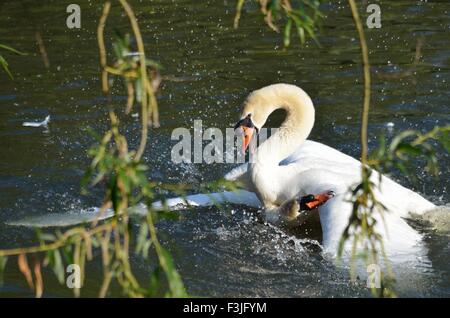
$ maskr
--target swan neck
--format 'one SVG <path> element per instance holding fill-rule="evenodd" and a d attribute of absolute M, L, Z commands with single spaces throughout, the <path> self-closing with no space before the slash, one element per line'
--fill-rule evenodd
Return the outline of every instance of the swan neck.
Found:
<path fill-rule="evenodd" d="M 313 104 L 309 96 L 302 90 L 298 88 L 294 93 L 276 95 L 274 99 L 270 102 L 275 107 L 269 107 L 267 117 L 274 111 L 278 109 L 284 109 L 287 113 L 285 121 L 281 125 L 279 129 L 268 139 L 261 145 L 257 148 L 254 163 L 275 165 L 293 153 L 308 137 L 314 125 L 315 113 Z"/>

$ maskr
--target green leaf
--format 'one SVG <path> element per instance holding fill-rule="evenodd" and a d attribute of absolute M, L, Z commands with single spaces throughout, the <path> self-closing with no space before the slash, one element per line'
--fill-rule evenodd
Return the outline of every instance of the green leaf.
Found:
<path fill-rule="evenodd" d="M 450 131 L 446 130 L 447 131 L 443 131 L 438 140 L 445 149 L 446 151 L 450 153 Z"/>
<path fill-rule="evenodd" d="M 300 26 L 297 26 L 297 32 L 299 36 L 301 45 L 304 45 L 305 41 L 305 35 L 304 28 Z"/>
<path fill-rule="evenodd" d="M 153 67 L 158 70 L 163 70 L 164 68 L 161 64 L 151 59 L 148 59 L 147 57 L 146 61 L 146 65 L 149 66 Z"/>
<path fill-rule="evenodd" d="M 7 61 L 4 59 L 2 55 L 0 55 L 0 63 L 5 71 L 9 76 L 12 80 L 13 78 L 13 77 L 9 69 Z"/>
<path fill-rule="evenodd" d="M 135 82 L 135 90 L 136 98 L 137 102 L 141 103 L 142 101 L 142 91 L 141 80 L 139 77 Z"/>
<path fill-rule="evenodd" d="M 290 45 L 290 41 L 292 25 L 292 19 L 289 19 L 286 24 L 284 30 L 284 46 L 287 47 Z"/>
<path fill-rule="evenodd" d="M 179 274 L 174 267 L 173 260 L 170 254 L 162 246 L 161 248 L 160 259 L 160 263 L 166 275 L 171 293 L 172 297 L 186 297 L 187 295 L 184 285 Z"/>
<path fill-rule="evenodd" d="M 13 78 L 13 77 L 9 69 L 8 64 L 4 57 L 0 54 L 0 63 L 3 68 L 12 80 Z M 26 54 L 15 49 L 9 46 L 2 44 L 0 44 L 0 48 L 7 51 L 20 55 L 26 55 Z"/>
<path fill-rule="evenodd" d="M 389 151 L 390 153 L 394 153 L 398 146 L 405 138 L 417 135 L 417 132 L 413 130 L 406 130 L 397 135 L 392 141 L 389 147 Z"/>
<path fill-rule="evenodd" d="M 135 253 L 138 254 L 142 253 L 143 257 L 146 258 L 147 258 L 148 252 L 148 248 L 146 251 L 144 248 L 145 244 L 148 239 L 148 233 L 149 233 L 147 224 L 144 221 L 142 224 L 141 222 L 140 230 L 138 235 L 137 242 L 135 250 Z"/>
<path fill-rule="evenodd" d="M 279 9 L 280 7 L 279 0 L 272 0 L 271 2 L 270 0 L 267 6 L 267 10 L 272 12 L 273 17 L 276 18 L 278 15 Z"/>
<path fill-rule="evenodd" d="M 427 163 L 426 170 L 432 175 L 437 176 L 439 172 L 439 165 L 437 159 L 437 158 L 434 152 L 433 152 L 427 155 Z"/>
<path fill-rule="evenodd" d="M 128 176 L 126 171 L 121 169 L 118 174 L 118 181 L 120 180 L 124 186 L 125 187 L 125 191 L 126 193 L 130 193 L 131 191 L 131 184 L 130 179 Z"/>
<path fill-rule="evenodd" d="M 74 263 L 73 256 L 72 245 L 65 245 L 61 250 L 63 258 L 66 264 L 72 264 Z"/>
<path fill-rule="evenodd" d="M 410 144 L 406 143 L 401 143 L 397 146 L 396 150 L 396 154 L 400 157 L 401 157 L 401 153 L 405 153 L 412 156 L 418 156 L 422 155 L 422 153 L 421 149 Z"/>
<path fill-rule="evenodd" d="M 63 284 L 64 282 L 65 273 L 61 255 L 58 249 L 56 249 L 48 252 L 49 263 L 51 266 L 60 284 Z"/>
<path fill-rule="evenodd" d="M 317 38 L 313 29 L 311 25 L 305 24 L 304 27 L 308 34 L 314 41 L 318 47 L 321 47 L 321 45 Z"/>
<path fill-rule="evenodd" d="M 2 285 L 4 280 L 3 281 L 4 272 L 8 258 L 7 256 L 0 256 L 0 286 Z"/>
<path fill-rule="evenodd" d="M 0 48 L 2 48 L 3 49 L 19 55 L 26 55 L 28 54 L 19 51 L 11 47 L 6 45 L 0 44 Z"/>

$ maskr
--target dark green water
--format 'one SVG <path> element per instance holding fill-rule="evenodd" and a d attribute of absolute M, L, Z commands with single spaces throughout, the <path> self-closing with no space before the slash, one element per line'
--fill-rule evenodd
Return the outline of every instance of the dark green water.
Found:
<path fill-rule="evenodd" d="M 301 49 L 294 40 L 291 50 L 283 51 L 281 36 L 267 29 L 255 7 L 245 8 L 239 30 L 232 29 L 235 1 L 160 1 L 131 1 L 138 15 L 148 55 L 165 66 L 164 73 L 184 80 L 163 82 L 159 98 L 162 127 L 151 132 L 145 159 L 151 167 L 151 176 L 162 181 L 197 183 L 215 179 L 231 169 L 233 165 L 173 164 L 170 159 L 171 133 L 175 127 L 192 127 L 194 119 L 201 119 L 206 127 L 231 128 L 238 117 L 240 104 L 250 91 L 275 82 L 296 83 L 309 93 L 315 103 L 317 116 L 311 139 L 323 142 L 353 156 L 359 156 L 358 131 L 362 86 L 358 40 L 346 1 L 331 1 L 322 5 L 326 17 L 320 35 L 321 49 L 312 43 Z M 0 71 L 0 248 L 29 245 L 34 235 L 32 230 L 8 226 L 5 222 L 25 217 L 52 214 L 78 214 L 101 203 L 101 192 L 80 196 L 79 181 L 89 160 L 85 152 L 94 141 L 84 130 L 89 126 L 100 132 L 107 128 L 106 105 L 100 89 L 96 30 L 100 9 L 98 2 L 77 1 L 82 10 L 82 28 L 71 30 L 65 26 L 66 6 L 74 1 L 4 1 L 0 3 L 0 42 L 26 52 L 28 56 L 5 54 L 15 78 L 12 82 L 4 72 Z M 224 210 L 202 209 L 179 220 L 159 222 L 160 235 L 171 251 L 189 292 L 196 295 L 217 296 L 317 296 L 322 297 L 369 296 L 363 284 L 350 284 L 347 275 L 322 258 L 319 246 L 287 235 L 278 229 L 262 224 L 240 207 L 231 207 Z M 428 130 L 437 125 L 449 124 L 450 115 L 450 3 L 446 1 L 382 1 L 382 28 L 367 31 L 374 80 L 369 143 L 374 146 L 380 133 L 391 135 L 408 128 Z M 415 227 L 425 235 L 430 261 L 417 268 L 411 268 L 409 275 L 418 278 L 415 282 L 400 281 L 399 296 L 430 297 L 450 296 L 450 253 L 449 236 L 416 222 Z M 442 170 L 438 181 L 426 176 L 420 163 L 416 163 L 419 185 L 413 185 L 404 177 L 394 173 L 393 178 L 421 193 L 440 206 L 449 202 L 450 159 L 447 153 L 440 158 Z M 24 280 L 11 259 L 6 269 L 4 285 L 0 289 L 0 296 L 31 296 Z M 384 79 L 376 75 L 409 69 L 418 38 L 424 38 L 423 58 L 412 76 L 400 79 Z M 99 264 L 93 263 L 88 269 L 87 282 L 81 296 L 95 296 L 98 292 L 101 272 Z M 48 270 L 44 276 L 46 296 L 70 296 L 72 291 L 58 284 Z M 133 118 L 122 118 L 132 146 L 138 142 L 139 121 Z M 36 29 L 43 35 L 51 67 L 45 69 L 35 41 Z M 146 279 L 150 273 L 149 264 L 136 257 L 132 260 L 139 278 Z M 48 113 L 53 117 L 48 129 L 22 127 L 23 121 L 41 121 Z M 108 24 L 122 28 L 129 27 L 116 4 Z M 118 82 L 114 102 L 118 106 L 125 104 L 122 87 Z M 394 124 L 393 132 L 386 128 L 389 122 Z M 275 126 L 282 118 L 274 118 Z"/>

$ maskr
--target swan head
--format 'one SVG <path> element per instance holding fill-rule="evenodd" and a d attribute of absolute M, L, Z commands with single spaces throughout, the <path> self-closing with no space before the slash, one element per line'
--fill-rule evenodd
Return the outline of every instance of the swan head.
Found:
<path fill-rule="evenodd" d="M 307 211 L 315 209 L 324 204 L 329 200 L 333 198 L 336 194 L 334 191 L 330 190 L 315 195 L 311 194 L 302 197 L 299 202 L 301 212 L 302 211 Z"/>
<path fill-rule="evenodd" d="M 314 122 L 314 106 L 309 96 L 300 88 L 294 85 L 280 83 L 267 86 L 254 91 L 249 95 L 244 103 L 240 119 L 234 128 L 242 128 L 243 132 L 244 146 L 244 151 L 246 150 L 254 133 L 263 127 L 271 113 L 277 109 L 281 108 L 286 110 L 290 121 L 284 123 L 286 128 L 290 128 L 300 133 L 301 137 L 306 138 L 313 126 Z M 300 139 L 298 135 L 296 139 Z"/>
<path fill-rule="evenodd" d="M 242 134 L 243 142 L 243 152 L 245 152 L 249 145 L 255 131 L 255 129 L 257 133 L 259 129 L 257 128 L 253 122 L 251 117 L 251 113 L 248 114 L 248 115 L 238 121 L 234 128 L 237 129 L 242 129 L 243 135 Z"/>
<path fill-rule="evenodd" d="M 247 118 L 250 120 L 252 125 L 258 129 L 262 128 L 266 122 L 270 114 L 281 105 L 276 105 L 277 95 L 276 97 L 277 90 L 274 88 L 279 85 L 286 85 L 284 84 L 278 84 L 276 85 L 272 85 L 256 90 L 249 94 L 243 106 L 240 118 L 241 121 Z"/>
<path fill-rule="evenodd" d="M 273 107 L 275 98 L 274 93 L 274 88 L 279 85 L 287 85 L 285 84 L 277 84 L 264 87 L 249 94 L 243 106 L 240 119 L 235 126 L 235 129 L 241 128 L 243 132 L 243 151 L 245 152 L 255 132 L 258 133 L 261 128 L 263 127 L 269 116 L 277 107 Z"/>

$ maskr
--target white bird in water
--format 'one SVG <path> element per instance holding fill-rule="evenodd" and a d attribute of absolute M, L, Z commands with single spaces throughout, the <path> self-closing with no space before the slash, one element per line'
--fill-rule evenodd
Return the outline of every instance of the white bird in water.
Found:
<path fill-rule="evenodd" d="M 23 126 L 30 127 L 44 127 L 48 126 L 48 125 L 50 121 L 50 115 L 49 115 L 43 120 L 45 121 L 39 122 L 25 122 L 24 121 Z"/>
<path fill-rule="evenodd" d="M 252 162 L 239 166 L 226 175 L 225 179 L 241 181 L 248 192 L 253 192 L 263 207 L 263 214 L 266 220 L 273 223 L 296 221 L 303 215 L 299 203 L 304 195 L 331 192 L 332 196 L 326 203 L 319 205 L 316 211 L 319 215 L 322 232 L 322 243 L 325 251 L 332 255 L 336 255 L 340 240 L 349 220 L 352 210 L 352 203 L 348 201 L 349 197 L 348 191 L 361 181 L 361 162 L 329 146 L 307 139 L 314 125 L 315 117 L 315 109 L 311 98 L 298 86 L 286 84 L 276 84 L 262 88 L 251 93 L 245 101 L 239 122 L 235 127 L 243 129 L 244 147 L 247 148 L 253 135 L 264 126 L 270 114 L 279 109 L 284 109 L 287 113 L 286 118 L 277 132 L 259 146 L 256 150 Z M 389 178 L 374 171 L 370 180 L 376 185 L 375 196 L 387 209 L 386 213 L 377 209 L 373 214 L 377 222 L 374 226 L 384 241 L 387 255 L 392 256 L 406 254 L 414 255 L 422 240 L 422 236 L 404 220 L 412 213 L 421 214 L 437 207 L 418 194 L 402 186 Z M 249 203 L 253 203 L 256 199 L 249 196 Z M 351 249 L 350 244 L 344 248 Z"/>
<path fill-rule="evenodd" d="M 314 125 L 315 117 L 315 109 L 311 98 L 298 86 L 286 84 L 275 84 L 257 90 L 250 94 L 245 102 L 237 127 L 243 130 L 244 147 L 247 148 L 253 135 L 263 127 L 271 113 L 278 109 L 286 109 L 287 115 L 279 130 L 257 148 L 252 162 L 238 166 L 226 175 L 224 179 L 241 182 L 245 189 L 240 191 L 189 195 L 183 198 L 170 198 L 165 203 L 170 210 L 184 209 L 188 206 L 210 206 L 215 204 L 228 202 L 262 209 L 264 218 L 269 222 L 285 224 L 291 222 L 300 226 L 304 220 L 306 212 L 319 217 L 322 230 L 322 243 L 326 254 L 336 255 L 340 239 L 348 223 L 352 210 L 352 203 L 348 201 L 348 190 L 355 187 L 361 180 L 361 162 L 329 146 L 307 139 Z M 376 198 L 387 208 L 387 212 L 381 216 L 382 211 L 375 211 L 376 231 L 381 235 L 388 256 L 405 256 L 416 257 L 423 252 L 422 236 L 404 220 L 412 213 L 422 216 L 425 212 L 435 209 L 435 205 L 416 193 L 402 186 L 389 178 L 374 171 L 370 180 L 377 186 L 374 190 Z M 154 202 L 151 207 L 155 210 L 162 210 L 164 205 L 160 202 Z M 141 206 L 133 212 L 139 214 L 147 212 L 146 207 Z M 108 218 L 114 214 L 109 210 L 102 218 Z M 84 216 L 92 219 L 92 214 Z M 27 225 L 22 222 L 15 225 Z M 346 249 L 352 246 L 346 245 Z"/>

